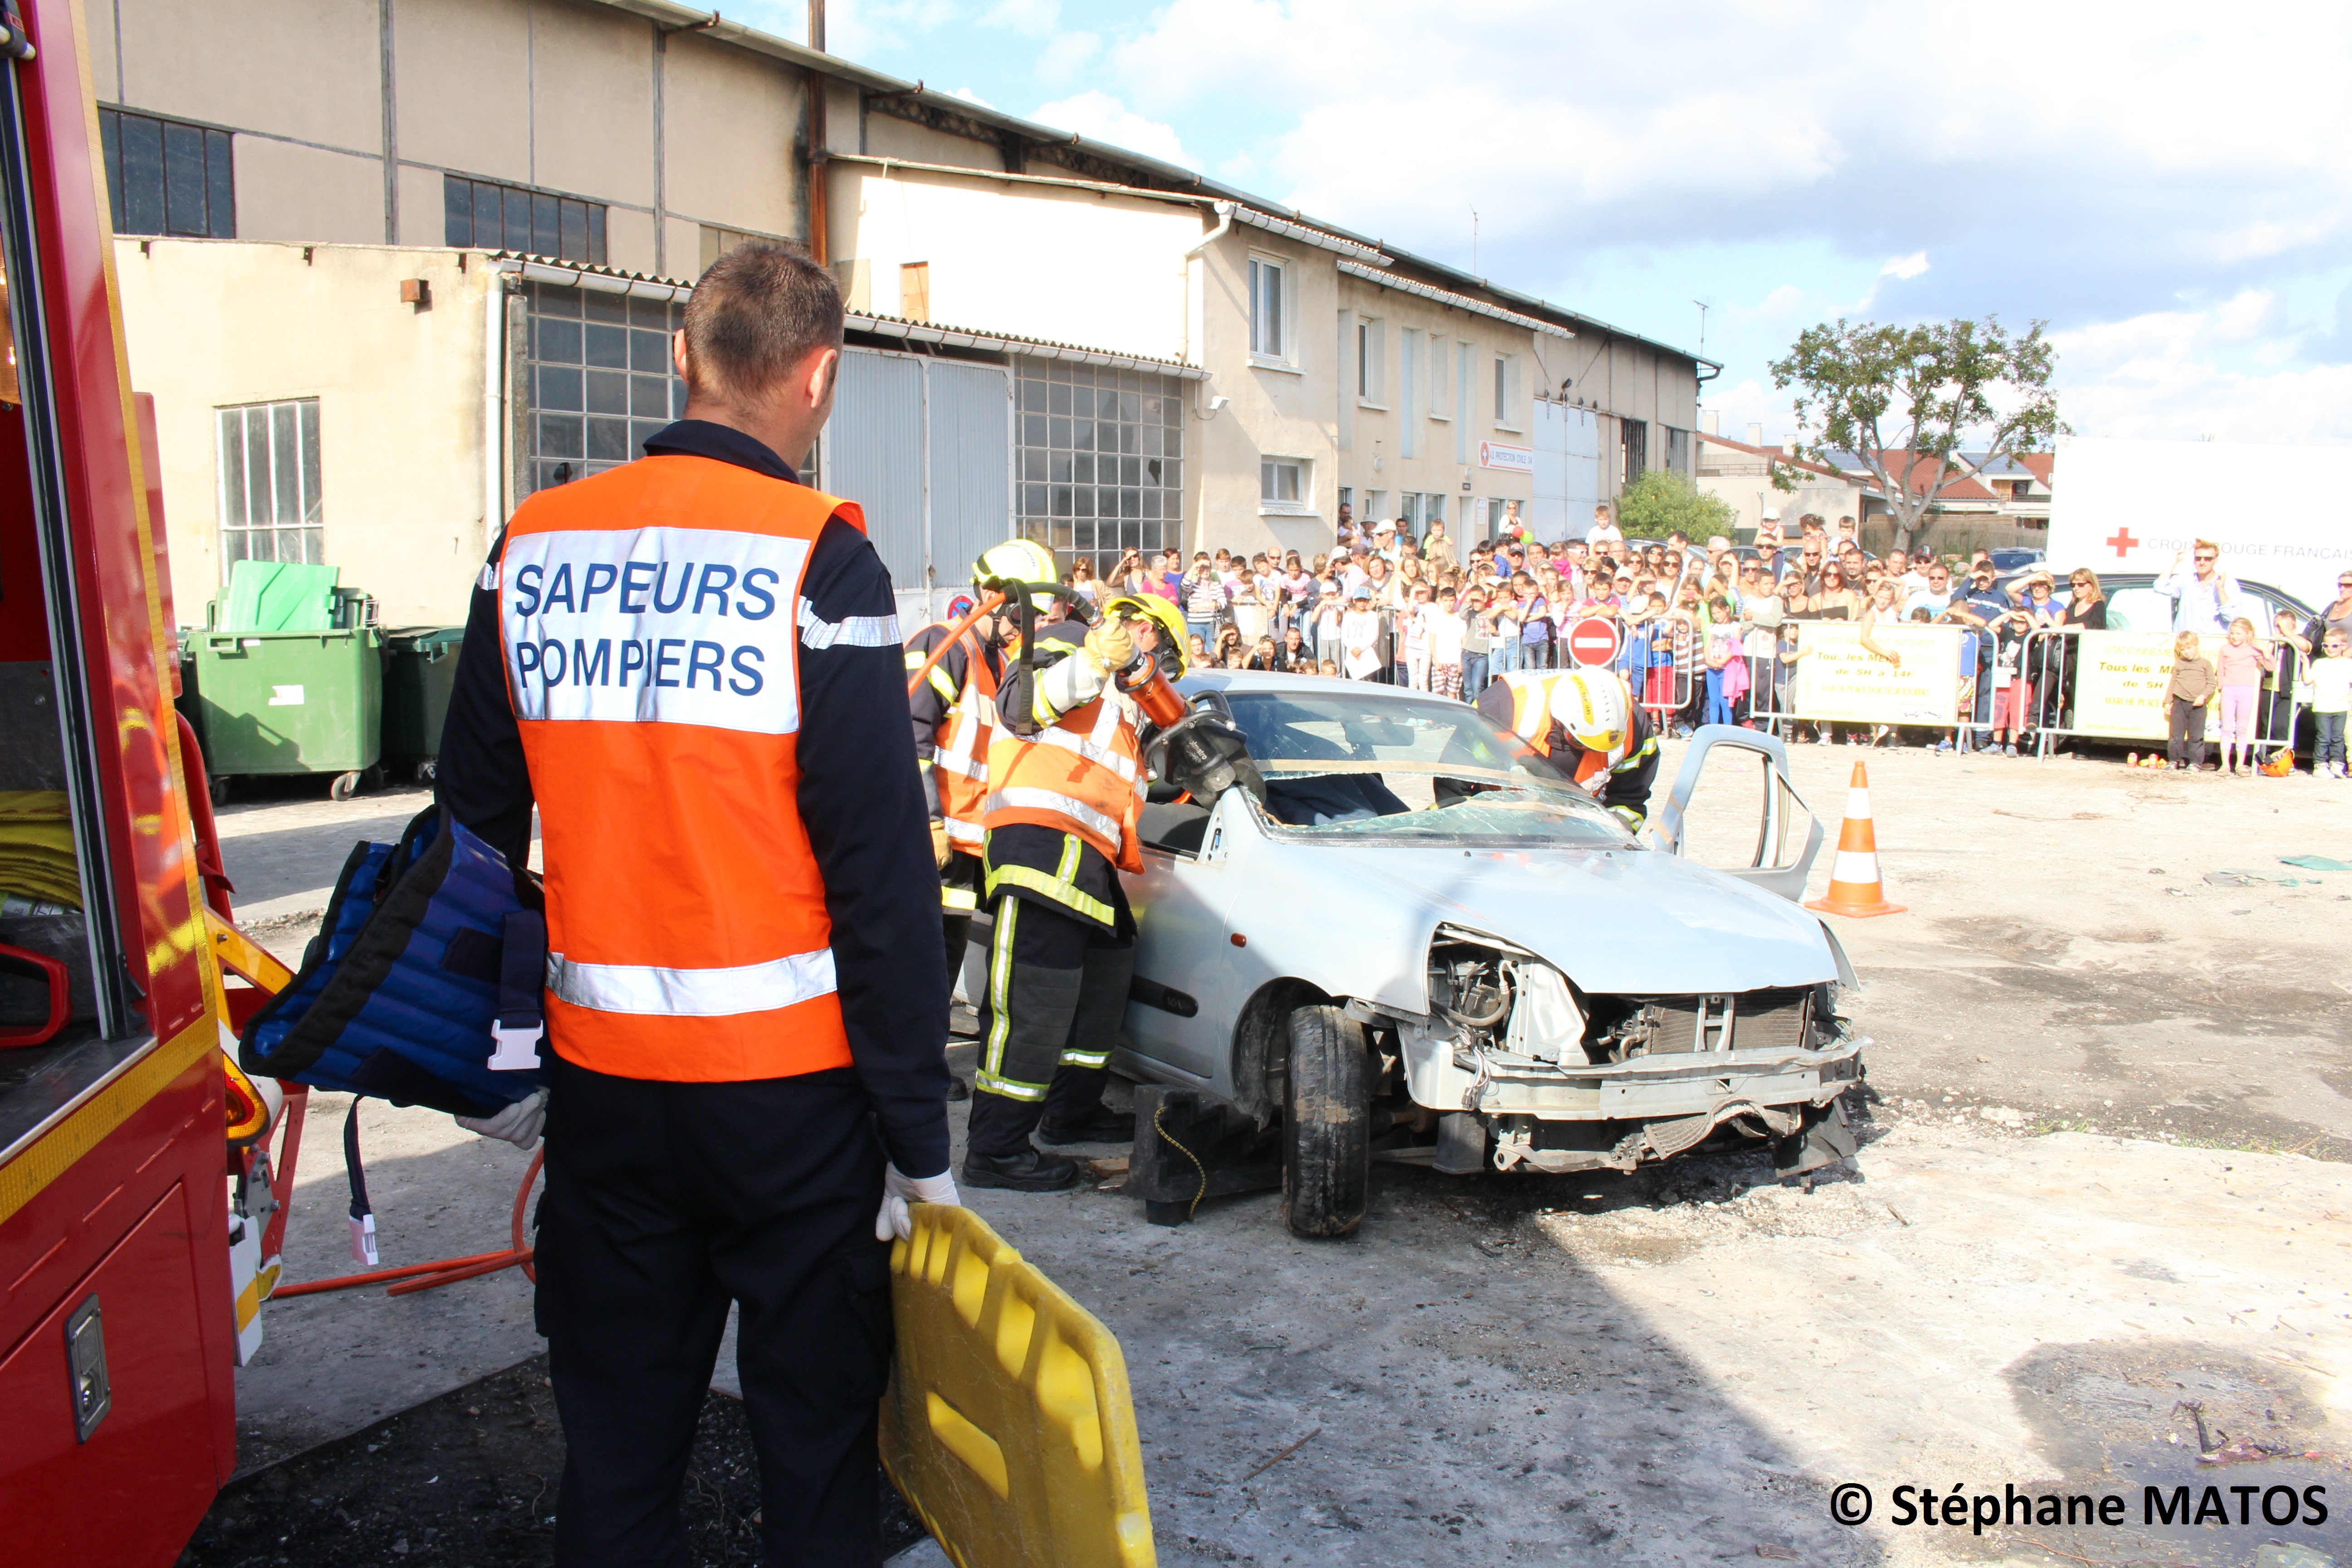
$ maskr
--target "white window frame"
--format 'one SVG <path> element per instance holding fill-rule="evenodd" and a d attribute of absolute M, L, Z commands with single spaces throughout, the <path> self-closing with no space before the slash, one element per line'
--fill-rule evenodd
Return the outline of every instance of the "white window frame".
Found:
<path fill-rule="evenodd" d="M 1451 423 L 1450 405 L 1453 400 L 1447 395 L 1451 356 L 1446 351 L 1446 339 L 1437 331 L 1428 333 L 1426 360 L 1427 418 L 1443 423 Z"/>
<path fill-rule="evenodd" d="M 1415 458 L 1418 453 L 1416 406 L 1419 401 L 1420 350 L 1424 334 L 1416 329 L 1405 328 L 1400 330 L 1400 458 L 1406 459 Z"/>
<path fill-rule="evenodd" d="M 1384 515 L 1389 492 L 1381 489 L 1366 489 L 1361 492 L 1361 500 L 1355 516 L 1360 524 L 1381 519 Z"/>
<path fill-rule="evenodd" d="M 1278 517 L 1316 517 L 1313 490 L 1313 463 L 1309 458 L 1276 455 L 1261 455 L 1261 497 L 1258 515 Z M 1282 470 L 1290 469 L 1295 495 L 1285 500 L 1268 492 L 1279 489 L 1279 476 Z"/>
<path fill-rule="evenodd" d="M 1288 258 L 1254 250 L 1248 254 L 1246 273 L 1249 355 L 1252 366 L 1303 374 L 1297 362 L 1298 335 L 1295 266 Z M 1267 340 L 1260 307 L 1270 295 L 1276 319 L 1272 349 L 1262 346 Z"/>
<path fill-rule="evenodd" d="M 320 399 L 313 395 L 215 407 L 216 524 L 220 536 L 221 581 L 226 584 L 235 560 L 247 559 L 324 563 L 321 469 Z M 249 541 L 257 534 L 269 538 L 271 553 L 266 558 L 252 552 Z M 236 425 L 237 461 L 229 460 L 230 425 Z M 233 535 L 246 539 L 246 548 L 233 552 L 229 543 Z M 260 458 L 265 472 L 254 472 L 254 458 Z M 286 553 L 290 541 L 295 554 Z"/>
<path fill-rule="evenodd" d="M 1359 407 L 1384 412 L 1388 408 L 1385 356 L 1386 324 L 1382 319 L 1359 316 L 1356 321 L 1357 392 L 1356 401 Z"/>
<path fill-rule="evenodd" d="M 1494 356 L 1496 379 L 1494 427 L 1518 434 L 1523 427 L 1517 416 L 1521 399 L 1520 376 L 1520 354 L 1498 352 Z"/>
<path fill-rule="evenodd" d="M 1455 444 L 1454 460 L 1458 464 L 1466 464 L 1469 459 L 1469 438 L 1471 395 L 1475 345 L 1468 341 L 1456 341 L 1454 433 Z"/>

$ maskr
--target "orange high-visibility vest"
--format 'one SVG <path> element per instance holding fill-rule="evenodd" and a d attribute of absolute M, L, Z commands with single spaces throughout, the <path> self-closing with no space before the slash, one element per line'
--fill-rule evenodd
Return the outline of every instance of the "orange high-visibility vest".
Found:
<path fill-rule="evenodd" d="M 945 713 L 935 733 L 934 773 L 944 829 L 953 848 L 977 858 L 982 851 L 988 788 L 988 762 L 997 723 L 995 702 L 997 683 L 982 651 L 969 647 L 963 688 L 955 704 Z"/>
<path fill-rule="evenodd" d="M 1573 671 L 1512 671 L 1498 678 L 1509 687 L 1513 704 L 1513 731 L 1540 755 L 1550 756 L 1549 732 L 1554 722 L 1550 709 L 1553 689 L 1557 683 Z M 1626 742 L 1607 754 L 1579 746 L 1573 781 L 1582 785 L 1627 758 L 1632 749 L 1630 727 Z"/>
<path fill-rule="evenodd" d="M 1550 705 L 1552 688 L 1565 672 L 1511 671 L 1498 678 L 1509 688 L 1513 707 L 1512 730 L 1540 755 L 1549 756 L 1549 736 L 1552 722 Z"/>
<path fill-rule="evenodd" d="M 1138 833 L 1140 805 L 1146 791 L 1137 729 L 1118 700 L 1108 691 L 1025 740 L 1000 728 L 989 752 L 989 792 L 984 824 L 989 830 L 1017 823 L 1035 824 L 1076 834 L 1127 872 L 1140 873 L 1142 867 Z"/>
<path fill-rule="evenodd" d="M 547 1018 L 550 1045 L 569 1062 L 618 1077 L 674 1081 L 728 1081 L 799 1075 L 852 1064 L 835 988 L 824 884 L 797 807 L 800 645 L 898 642 L 895 616 L 809 625 L 801 589 L 812 547 L 831 516 L 864 530 L 857 506 L 710 458 L 661 454 L 530 496 L 511 518 L 498 574 L 507 678 L 542 826 L 548 941 Z"/>

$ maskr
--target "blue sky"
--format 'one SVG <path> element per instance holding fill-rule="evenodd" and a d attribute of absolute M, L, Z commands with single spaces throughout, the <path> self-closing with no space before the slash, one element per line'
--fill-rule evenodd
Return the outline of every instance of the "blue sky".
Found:
<path fill-rule="evenodd" d="M 2014 326 L 2046 319 L 2060 345 L 2061 414 L 2081 434 L 2352 442 L 2352 6 L 2109 5 L 1992 0 L 1960 8 L 1691 0 L 1671 8 L 1507 0 L 1442 7 L 1389 0 L 1179 0 L 1156 7 L 1066 0 L 833 0 L 828 25 L 834 52 L 1019 115 L 1156 154 L 1452 265 L 1473 267 L 1483 276 L 1653 337 L 1696 349 L 1706 300 L 1705 352 L 1727 367 L 1702 396 L 1733 436 L 1756 421 L 1775 439 L 1792 432 L 1765 366 L 1812 321 L 1998 315 Z M 804 5 L 740 0 L 727 14 L 791 38 L 805 35 Z"/>

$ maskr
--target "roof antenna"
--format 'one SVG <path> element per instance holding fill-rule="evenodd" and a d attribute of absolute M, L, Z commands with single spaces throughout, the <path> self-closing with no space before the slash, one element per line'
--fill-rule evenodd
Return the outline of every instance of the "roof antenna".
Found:
<path fill-rule="evenodd" d="M 1693 303 L 1696 306 L 1699 311 L 1698 351 L 1702 355 L 1705 348 L 1705 330 L 1706 315 L 1710 308 L 1707 301 L 1694 300 Z"/>
<path fill-rule="evenodd" d="M 1480 276 L 1478 269 L 1479 238 L 1479 216 L 1477 210 L 1474 208 L 1470 211 L 1473 221 L 1473 276 Z"/>

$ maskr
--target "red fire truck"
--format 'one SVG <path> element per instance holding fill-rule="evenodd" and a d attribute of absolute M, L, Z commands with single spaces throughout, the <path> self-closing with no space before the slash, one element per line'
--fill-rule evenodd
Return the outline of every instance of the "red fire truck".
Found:
<path fill-rule="evenodd" d="M 7 363 L 0 372 L 0 1524 L 8 1562 L 156 1565 L 174 1561 L 235 1464 L 234 1366 L 252 1340 L 268 1279 L 257 1226 L 272 1205 L 254 1146 L 277 1105 L 226 1062 L 225 1031 L 261 994 L 226 982 L 223 963 L 274 980 L 284 974 L 229 928 L 199 759 L 173 709 L 176 660 L 152 425 L 128 383 L 93 102 L 73 0 L 28 0 L 0 16 L 0 258 L 6 279 Z"/>

